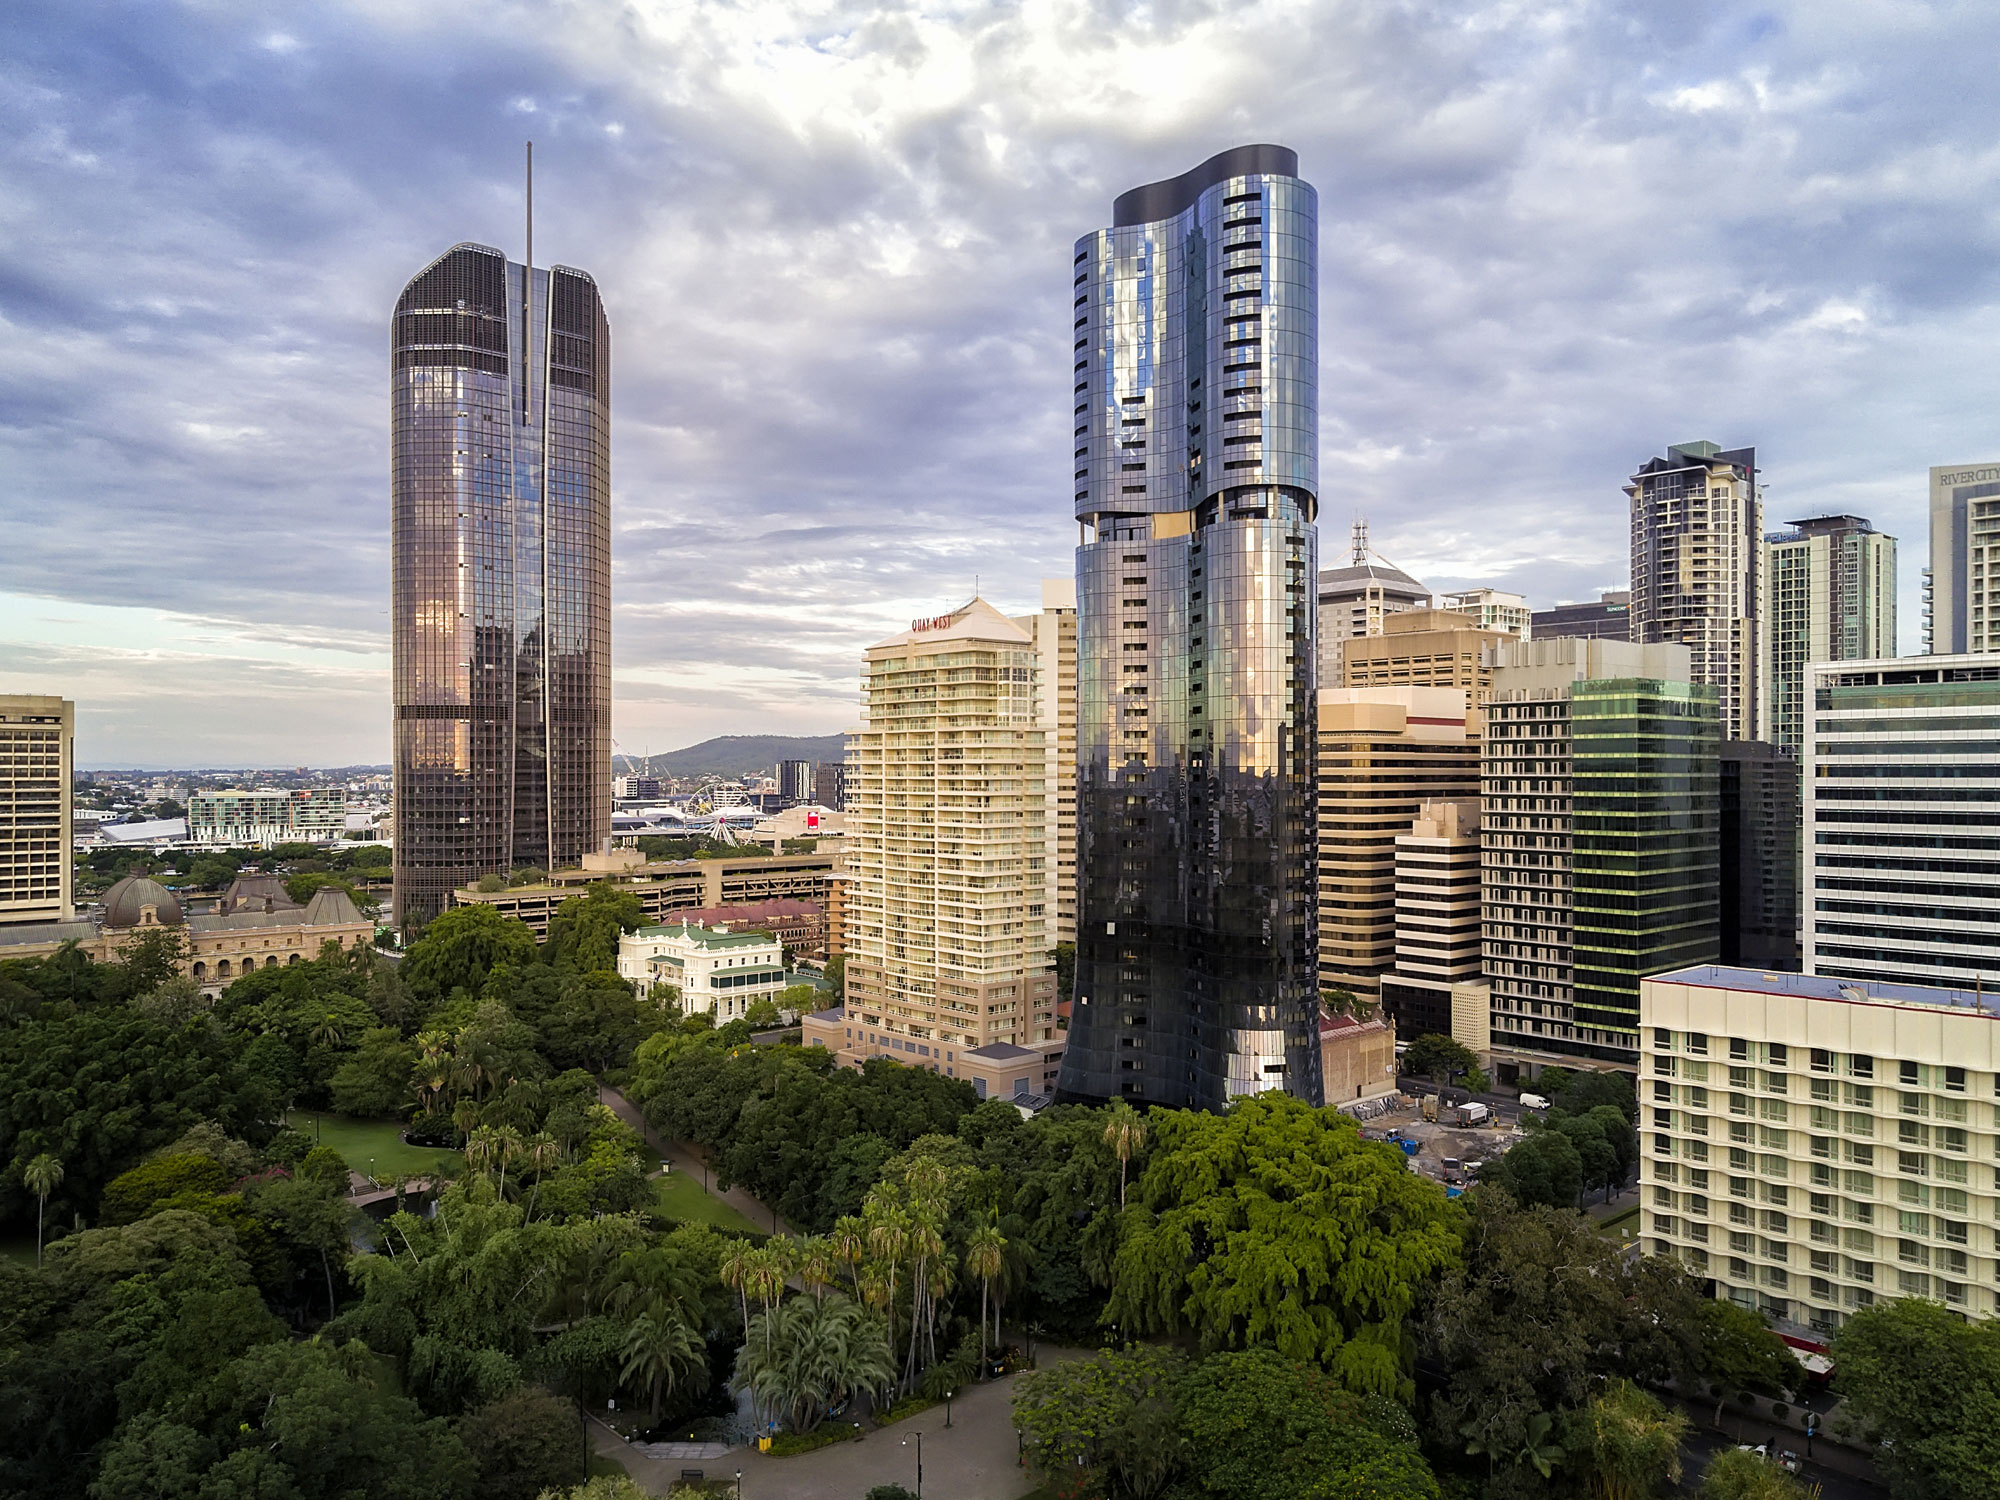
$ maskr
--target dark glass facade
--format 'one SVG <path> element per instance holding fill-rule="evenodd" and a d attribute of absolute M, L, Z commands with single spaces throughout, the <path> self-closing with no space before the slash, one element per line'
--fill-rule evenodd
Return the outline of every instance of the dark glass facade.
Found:
<path fill-rule="evenodd" d="M 1253 145 L 1223 153 L 1181 177 L 1139 188 L 1117 200 L 1113 227 L 1079 239 L 1073 263 L 1078 625 L 1078 931 L 1074 1005 L 1058 1090 L 1064 1098 L 1220 1109 L 1236 1096 L 1279 1088 L 1319 1103 L 1321 1076 L 1316 1019 L 1314 611 L 1317 430 L 1316 196 L 1286 148 Z"/>
<path fill-rule="evenodd" d="M 608 837 L 610 811 L 609 330 L 595 284 L 586 274 L 561 267 L 531 270 L 488 248 L 463 243 L 430 264 L 403 290 L 392 319 L 392 595 L 395 785 L 395 923 L 418 926 L 448 906 L 452 889 L 492 872 L 573 865 Z"/>
<path fill-rule="evenodd" d="M 1720 961 L 1727 965 L 1792 972 L 1799 970 L 1799 919 L 1801 786 L 1798 759 L 1784 749 L 1759 741 L 1724 741 L 1719 762 L 1721 852 L 1718 903 Z"/>
<path fill-rule="evenodd" d="M 1719 722 L 1717 689 L 1707 685 L 1648 679 L 1602 679 L 1577 683 L 1570 695 L 1573 874 L 1573 1015 L 1578 1034 L 1594 1045 L 1637 1054 L 1640 978 L 1717 959 L 1718 954 Z"/>

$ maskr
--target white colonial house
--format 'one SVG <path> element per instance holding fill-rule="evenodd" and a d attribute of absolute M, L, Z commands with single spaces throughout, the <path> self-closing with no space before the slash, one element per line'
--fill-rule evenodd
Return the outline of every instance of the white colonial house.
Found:
<path fill-rule="evenodd" d="M 743 1017 L 751 1004 L 760 999 L 778 1000 L 788 981 L 782 964 L 783 948 L 776 938 L 762 932 L 737 932 L 687 923 L 646 926 L 621 937 L 617 963 L 618 972 L 643 995 L 657 982 L 677 987 L 684 1012 L 708 1011 L 720 1025 Z"/>

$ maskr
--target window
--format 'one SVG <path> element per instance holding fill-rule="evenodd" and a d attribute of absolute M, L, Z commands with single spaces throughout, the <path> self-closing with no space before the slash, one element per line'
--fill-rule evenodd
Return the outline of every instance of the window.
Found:
<path fill-rule="evenodd" d="M 1811 1050 L 1810 1059 L 1811 1070 L 1815 1072 L 1830 1073 L 1834 1068 L 1834 1055 L 1830 1050 L 1816 1048 Z"/>
<path fill-rule="evenodd" d="M 1737 1038 L 1731 1038 L 1729 1044 L 1729 1055 L 1731 1060 L 1738 1062 L 1748 1061 L 1750 1057 L 1750 1045 L 1745 1039 Z"/>
<path fill-rule="evenodd" d="M 1856 1078 L 1870 1078 L 1874 1076 L 1873 1060 L 1871 1056 L 1856 1054 L 1849 1057 L 1849 1076 Z"/>

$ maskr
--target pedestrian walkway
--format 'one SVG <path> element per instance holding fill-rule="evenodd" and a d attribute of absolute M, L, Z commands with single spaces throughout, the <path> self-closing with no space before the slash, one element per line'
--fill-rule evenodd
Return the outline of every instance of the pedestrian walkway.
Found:
<path fill-rule="evenodd" d="M 599 1085 L 599 1100 L 641 1134 L 642 1138 L 675 1170 L 689 1173 L 698 1181 L 709 1180 L 708 1193 L 736 1210 L 758 1229 L 797 1238 L 798 1232 L 767 1206 L 740 1188 L 720 1189 L 714 1186 L 704 1155 L 697 1154 L 701 1148 L 667 1140 L 656 1133 L 645 1120 L 640 1110 L 619 1092 L 607 1085 Z"/>

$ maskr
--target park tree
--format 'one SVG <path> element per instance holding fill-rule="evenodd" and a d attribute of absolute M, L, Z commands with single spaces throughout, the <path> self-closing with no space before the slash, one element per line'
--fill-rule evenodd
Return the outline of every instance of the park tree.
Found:
<path fill-rule="evenodd" d="M 1709 1383 L 1716 1402 L 1716 1419 L 1719 1423 L 1723 1401 L 1737 1392 L 1781 1393 L 1797 1385 L 1801 1369 L 1781 1338 L 1769 1328 L 1760 1315 L 1729 1300 L 1703 1298 L 1696 1313 L 1700 1342 L 1697 1368 Z"/>
<path fill-rule="evenodd" d="M 584 1426 L 571 1403 L 530 1387 L 520 1387 L 467 1413 L 456 1423 L 456 1432 L 477 1468 L 476 1494 L 483 1500 L 535 1500 L 544 1490 L 581 1483 L 586 1476 L 587 1442 Z"/>
<path fill-rule="evenodd" d="M 746 1340 L 737 1357 L 736 1386 L 751 1393 L 762 1410 L 779 1415 L 794 1432 L 812 1432 L 834 1407 L 863 1394 L 878 1400 L 896 1384 L 896 1366 L 882 1315 L 835 1292 L 823 1298 L 796 1296 L 750 1318 Z"/>
<path fill-rule="evenodd" d="M 354 1051 L 333 1073 L 329 1084 L 330 1102 L 339 1113 L 362 1118 L 378 1118 L 400 1114 L 413 1103 L 412 1075 L 418 1059 L 418 1048 L 392 1026 L 368 1028 L 360 1036 Z"/>
<path fill-rule="evenodd" d="M 1817 1486 L 1809 1488 L 1759 1454 L 1744 1448 L 1725 1448 L 1713 1457 L 1703 1475 L 1697 1494 L 1697 1500 L 1818 1500 L 1820 1492 Z"/>
<path fill-rule="evenodd" d="M 2000 1341 L 2000 1325 L 1988 1320 L 1966 1321 L 1936 1302 L 1905 1299 L 1861 1309 L 1837 1332 L 1832 1349 L 1849 1410 L 1878 1442 L 1877 1460 L 1898 1496 L 1914 1500 L 1989 1500 L 2000 1492 Z"/>
<path fill-rule="evenodd" d="M 1569 1424 L 1576 1430 L 1571 1446 L 1580 1464 L 1591 1471 L 1593 1500 L 1650 1500 L 1669 1486 L 1678 1486 L 1682 1468 L 1679 1448 L 1689 1426 L 1686 1417 L 1665 1407 L 1659 1400 L 1626 1380 L 1616 1380 L 1589 1402 L 1578 1419 Z"/>
<path fill-rule="evenodd" d="M 1572 1138 L 1564 1132 L 1553 1130 L 1534 1131 L 1482 1170 L 1479 1181 L 1499 1187 L 1521 1205 L 1571 1209 L 1578 1203 L 1584 1186 L 1584 1162 Z"/>
<path fill-rule="evenodd" d="M 1142 1475 L 1129 1472 L 1136 1467 L 1150 1469 L 1154 1458 L 1166 1460 L 1171 1474 L 1181 1457 L 1177 1432 L 1172 1427 L 1175 1387 L 1188 1368 L 1185 1357 L 1169 1346 L 1134 1345 L 1122 1350 L 1105 1349 L 1087 1358 L 1057 1362 L 1017 1377 L 1013 1394 L 1013 1421 L 1032 1465 L 1045 1480 L 1081 1476 L 1093 1493 L 1140 1493 Z M 1141 1459 L 1137 1445 L 1127 1439 L 1137 1428 L 1151 1425 L 1143 1410 L 1165 1408 L 1170 1423 L 1164 1441 L 1156 1432 L 1150 1455 Z"/>
<path fill-rule="evenodd" d="M 1349 1389 L 1407 1396 L 1412 1389 L 1406 1323 L 1422 1294 L 1459 1260 L 1459 1216 L 1438 1185 L 1409 1172 L 1393 1147 L 1362 1141 L 1358 1126 L 1346 1116 L 1274 1094 L 1238 1100 L 1225 1114 L 1154 1109 L 1150 1116 L 1154 1139 L 1136 1202 L 1122 1214 L 1107 1317 L 1138 1333 L 1193 1333 L 1208 1350 L 1268 1344 L 1285 1357 L 1326 1367 Z"/>
<path fill-rule="evenodd" d="M 1485 1082 L 1477 1055 L 1448 1035 L 1429 1033 L 1416 1037 L 1401 1059 L 1401 1071 L 1441 1083 L 1448 1083 L 1477 1076 L 1479 1082 Z"/>
<path fill-rule="evenodd" d="M 566 898 L 550 919 L 544 957 L 550 965 L 566 964 L 583 973 L 615 969 L 619 941 L 622 935 L 645 924 L 644 907 L 634 892 L 602 881 L 592 883 L 583 894 Z"/>
<path fill-rule="evenodd" d="M 516 917 L 502 914 L 486 904 L 477 903 L 445 911 L 431 921 L 408 951 L 399 971 L 406 987 L 424 1004 L 440 1003 L 458 990 L 479 994 L 494 966 L 504 963 L 520 967 L 536 963 L 537 951 L 532 931 Z"/>

